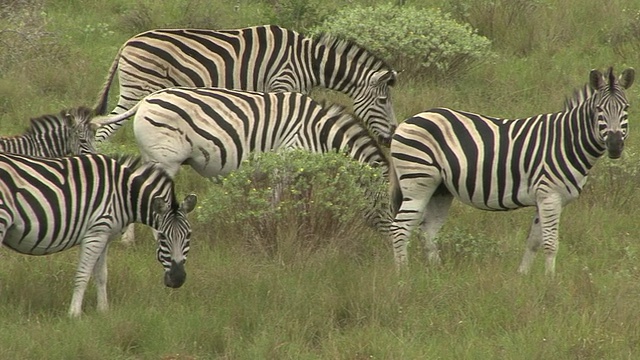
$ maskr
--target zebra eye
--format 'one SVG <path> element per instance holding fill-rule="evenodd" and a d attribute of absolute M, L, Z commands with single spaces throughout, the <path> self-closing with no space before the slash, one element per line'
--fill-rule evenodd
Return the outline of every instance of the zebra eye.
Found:
<path fill-rule="evenodd" d="M 597 111 L 599 112 L 603 112 L 603 107 L 601 105 L 597 105 L 596 108 Z"/>
<path fill-rule="evenodd" d="M 388 101 L 388 97 L 386 96 L 381 96 L 379 97 L 378 98 L 378 102 L 379 102 L 384 105 L 386 105 Z"/>

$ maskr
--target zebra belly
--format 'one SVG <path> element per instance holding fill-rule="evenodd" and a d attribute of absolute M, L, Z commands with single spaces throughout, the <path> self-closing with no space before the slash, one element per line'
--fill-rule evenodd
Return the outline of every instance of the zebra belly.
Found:
<path fill-rule="evenodd" d="M 479 209 L 493 211 L 503 211 L 512 210 L 524 207 L 536 206 L 536 199 L 534 194 L 526 188 L 522 188 L 513 197 L 513 192 L 502 191 L 492 188 L 488 195 L 481 191 L 476 191 L 472 194 L 466 189 L 458 189 L 450 184 L 446 184 L 449 191 L 460 201 L 465 204 Z"/>
<path fill-rule="evenodd" d="M 49 238 L 39 239 L 36 235 L 29 234 L 25 237 L 22 230 L 16 227 L 11 227 L 7 233 L 2 243 L 16 252 L 28 255 L 46 255 L 59 252 L 67 249 L 78 244 L 80 241 L 70 241 L 64 238 L 59 238 L 53 239 Z"/>

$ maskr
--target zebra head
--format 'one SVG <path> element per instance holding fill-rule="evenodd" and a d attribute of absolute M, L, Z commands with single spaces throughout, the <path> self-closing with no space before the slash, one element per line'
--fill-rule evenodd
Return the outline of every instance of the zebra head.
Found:
<path fill-rule="evenodd" d="M 388 146 L 397 126 L 397 122 L 393 108 L 390 93 L 390 88 L 395 85 L 397 74 L 396 70 L 378 70 L 369 77 L 367 85 L 354 95 L 354 112 L 356 116 L 364 122 L 368 129 L 378 138 L 380 142 Z"/>
<path fill-rule="evenodd" d="M 197 197 L 193 194 L 187 196 L 181 204 L 170 205 L 163 197 L 157 196 L 152 201 L 152 211 L 157 215 L 157 237 L 158 243 L 157 258 L 164 268 L 164 282 L 167 287 L 178 288 L 183 285 L 186 279 L 186 274 L 184 266 L 190 248 L 191 226 L 186 215 L 194 209 L 197 202 Z"/>
<path fill-rule="evenodd" d="M 610 158 L 615 159 L 620 158 L 624 146 L 624 142 L 628 134 L 628 115 L 627 113 L 629 104 L 624 90 L 629 88 L 632 84 L 634 80 L 635 71 L 631 68 L 625 69 L 617 79 L 611 66 L 605 75 L 597 70 L 592 70 L 590 74 L 590 85 L 596 92 L 594 102 L 594 117 L 597 122 L 598 137 L 604 143 Z"/>
<path fill-rule="evenodd" d="M 60 114 L 65 120 L 69 129 L 68 140 L 68 152 L 73 155 L 79 155 L 97 153 L 95 142 L 95 133 L 99 125 L 92 124 L 91 120 L 94 115 L 93 110 L 85 107 L 79 107 L 73 109 L 63 110 Z"/>

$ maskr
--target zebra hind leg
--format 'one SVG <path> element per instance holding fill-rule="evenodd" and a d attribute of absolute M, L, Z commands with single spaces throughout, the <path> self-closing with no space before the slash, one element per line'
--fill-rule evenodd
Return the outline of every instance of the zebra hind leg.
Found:
<path fill-rule="evenodd" d="M 396 264 L 399 270 L 407 266 L 408 262 L 408 256 L 407 252 L 410 236 L 413 232 L 419 226 L 430 198 L 437 187 L 434 183 L 440 182 L 427 174 L 419 178 L 410 178 L 401 180 L 402 195 L 403 199 L 390 228 L 392 237 L 395 258 Z"/>
<path fill-rule="evenodd" d="M 108 310 L 107 285 L 107 277 L 108 273 L 107 268 L 107 256 L 108 246 L 105 247 L 102 253 L 98 258 L 93 271 L 94 280 L 96 285 L 97 291 L 97 311 L 104 312 Z"/>
<path fill-rule="evenodd" d="M 130 223 L 132 224 L 127 225 L 122 235 L 121 240 L 125 245 L 133 245 L 135 242 L 135 230 L 134 223 Z"/>
<path fill-rule="evenodd" d="M 436 191 L 429 201 L 426 208 L 421 226 L 422 231 L 420 234 L 427 260 L 430 265 L 441 265 L 441 260 L 436 242 L 437 235 L 445 222 L 454 197 L 446 189 L 442 184 Z"/>
<path fill-rule="evenodd" d="M 532 265 L 535 256 L 539 248 L 542 243 L 542 232 L 539 215 L 537 211 L 532 222 L 530 230 L 528 235 L 526 247 L 522 260 L 518 269 L 518 272 L 522 274 L 528 274 Z"/>

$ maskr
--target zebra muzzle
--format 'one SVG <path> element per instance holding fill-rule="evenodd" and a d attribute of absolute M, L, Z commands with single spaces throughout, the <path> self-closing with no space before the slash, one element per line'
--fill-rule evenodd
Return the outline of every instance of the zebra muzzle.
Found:
<path fill-rule="evenodd" d="M 186 274 L 184 266 L 184 260 L 178 263 L 172 260 L 170 269 L 167 271 L 165 271 L 164 282 L 167 287 L 176 288 L 181 287 L 184 283 L 186 279 Z"/>
<path fill-rule="evenodd" d="M 623 135 L 621 131 L 614 132 L 610 132 L 607 137 L 606 141 L 606 145 L 608 154 L 608 157 L 612 159 L 616 159 L 620 158 L 624 147 L 624 142 Z"/>

